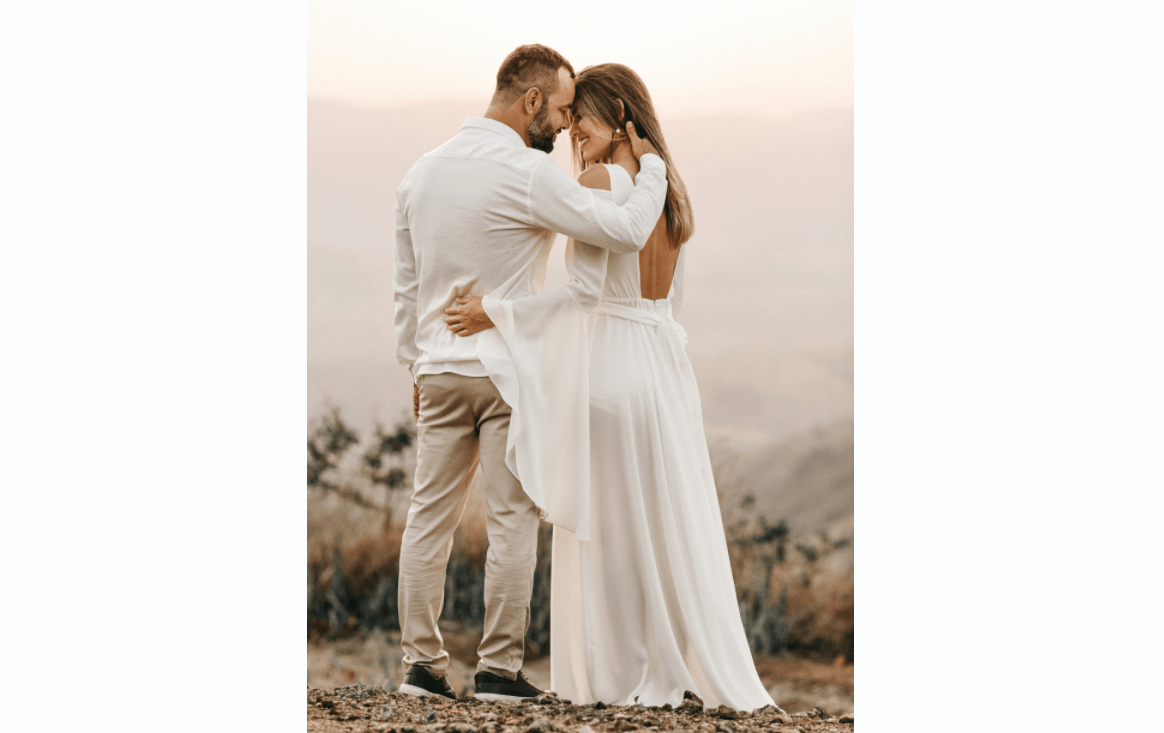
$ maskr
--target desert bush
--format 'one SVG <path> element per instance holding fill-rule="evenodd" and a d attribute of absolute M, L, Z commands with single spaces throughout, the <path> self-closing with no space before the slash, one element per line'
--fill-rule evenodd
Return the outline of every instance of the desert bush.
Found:
<path fill-rule="evenodd" d="M 728 528 L 729 548 L 744 627 L 753 652 L 768 654 L 795 654 L 833 659 L 841 655 L 852 662 L 854 647 L 853 624 L 853 552 L 850 538 L 832 542 L 825 533 L 793 542 L 785 521 L 772 525 L 761 517 L 752 522 L 742 523 Z"/>
<path fill-rule="evenodd" d="M 348 451 L 361 443 L 356 431 L 345 425 L 335 409 L 312 431 L 308 453 L 308 488 L 317 495 L 312 507 L 317 517 L 309 517 L 308 600 L 308 632 L 311 637 L 399 630 L 397 582 L 402 520 L 392 510 L 393 498 L 405 499 L 414 469 L 415 432 L 410 422 L 401 422 L 388 432 L 378 425 L 368 448 L 355 460 Z M 851 538 L 830 539 L 827 534 L 794 538 L 787 524 L 750 515 L 753 497 L 739 496 L 729 487 L 719 487 L 728 545 L 741 616 L 752 652 L 853 659 L 853 551 Z M 480 629 L 484 618 L 484 566 L 488 544 L 484 515 L 469 511 L 456 532 L 445 581 L 445 597 L 441 620 Z M 550 635 L 551 525 L 543 524 L 539 531 L 536 569 L 526 650 L 531 657 L 548 652 Z M 375 500 L 376 491 L 388 494 Z"/>

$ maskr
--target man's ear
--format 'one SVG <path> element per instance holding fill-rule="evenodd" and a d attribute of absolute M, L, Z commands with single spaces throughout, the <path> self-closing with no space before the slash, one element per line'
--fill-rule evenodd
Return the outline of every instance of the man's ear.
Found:
<path fill-rule="evenodd" d="M 523 96 L 523 111 L 527 114 L 532 115 L 536 115 L 544 103 L 544 98 L 540 91 L 536 86 L 528 90 Z"/>

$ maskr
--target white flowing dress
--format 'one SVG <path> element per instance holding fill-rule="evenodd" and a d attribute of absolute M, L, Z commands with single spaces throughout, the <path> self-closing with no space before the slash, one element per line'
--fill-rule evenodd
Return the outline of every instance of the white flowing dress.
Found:
<path fill-rule="evenodd" d="M 641 298 L 638 254 L 614 254 L 584 243 L 571 242 L 566 256 L 572 282 L 563 289 L 510 301 L 488 297 L 484 306 L 496 324 L 489 357 L 482 358 L 490 372 L 507 369 L 511 377 L 522 357 L 539 361 L 516 368 L 517 403 L 501 389 L 515 414 L 535 399 L 567 404 L 580 392 L 588 398 L 589 415 L 583 420 L 568 410 L 561 417 L 573 428 L 588 422 L 588 491 L 575 485 L 566 491 L 589 494 L 556 500 L 559 505 L 576 502 L 572 520 L 555 522 L 551 577 L 551 689 L 579 705 L 600 700 L 608 704 L 679 705 L 686 690 L 698 694 L 706 705 L 751 710 L 774 703 L 756 672 L 742 624 L 704 431 L 698 389 L 684 348 L 687 335 L 675 319 L 681 302 L 684 255 L 681 251 L 668 299 L 653 301 Z M 575 447 L 562 444 L 562 429 L 526 423 L 527 438 L 513 443 L 515 454 L 537 450 L 573 465 L 579 461 Z M 554 335 L 552 349 L 545 348 L 547 319 L 559 318 L 566 332 L 577 333 L 578 314 L 589 311 L 589 345 L 565 347 Z M 608 164 L 613 202 L 622 203 L 635 185 L 624 167 Z M 556 486 L 542 486 L 538 491 L 555 496 Z M 540 419 L 554 422 L 560 416 L 542 413 Z"/>

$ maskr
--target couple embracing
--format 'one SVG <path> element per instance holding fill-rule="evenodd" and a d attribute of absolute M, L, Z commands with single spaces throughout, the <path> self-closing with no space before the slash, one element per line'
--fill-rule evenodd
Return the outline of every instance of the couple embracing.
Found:
<path fill-rule="evenodd" d="M 567 59 L 547 46 L 521 45 L 504 60 L 486 116 L 468 119 L 455 137 L 417 162 L 398 188 L 395 215 L 395 318 L 399 359 L 413 374 L 418 437 L 416 478 L 400 555 L 399 612 L 406 673 L 401 692 L 455 697 L 445 677 L 448 659 L 438 627 L 448 558 L 476 468 L 480 464 L 487 510 L 486 609 L 475 686 L 479 700 L 516 700 L 544 694 L 521 673 L 540 520 L 554 523 L 551 601 L 551 689 L 575 703 L 679 705 L 690 690 L 708 705 L 750 710 L 773 704 L 755 670 L 742 625 L 684 330 L 675 319 L 683 296 L 684 244 L 694 231 L 690 199 L 671 159 L 647 90 L 636 73 L 619 64 L 600 64 L 575 73 Z M 546 263 L 557 232 L 567 235 L 568 284 L 542 293 Z M 546 155 L 567 127 L 578 177 L 574 180 Z"/>

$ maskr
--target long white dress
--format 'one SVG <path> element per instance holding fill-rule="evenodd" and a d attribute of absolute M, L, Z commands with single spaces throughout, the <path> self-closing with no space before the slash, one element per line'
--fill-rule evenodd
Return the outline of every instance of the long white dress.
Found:
<path fill-rule="evenodd" d="M 750 710 L 774 703 L 756 673 L 743 629 L 704 432 L 697 384 L 684 349 L 686 334 L 675 319 L 681 302 L 684 254 L 680 254 L 669 298 L 656 301 L 641 298 L 638 254 L 617 254 L 572 241 L 567 255 L 572 281 L 565 289 L 510 301 L 486 297 L 485 309 L 497 324 L 485 362 L 490 371 L 521 371 L 509 386 L 517 404 L 501 389 L 515 413 L 536 401 L 573 400 L 579 392 L 588 397 L 589 493 L 579 499 L 576 485 L 557 504 L 577 503 L 568 521 L 556 521 L 553 544 L 551 604 L 551 689 L 579 705 L 601 700 L 608 704 L 679 705 L 688 690 L 700 696 L 706 705 Z M 541 430 L 527 420 L 524 437 L 511 442 L 516 456 L 534 450 L 576 464 L 575 447 L 563 445 L 561 427 Z M 578 313 L 590 311 L 589 365 L 578 365 L 588 349 L 565 346 L 559 338 L 547 350 L 545 330 L 556 318 L 567 333 L 577 333 Z M 623 202 L 635 185 L 624 167 L 608 164 L 613 202 Z M 561 417 L 575 430 L 582 421 L 568 408 Z M 553 497 L 561 492 L 545 484 L 537 490 Z M 542 414 L 539 420 L 554 423 L 557 416 Z"/>

